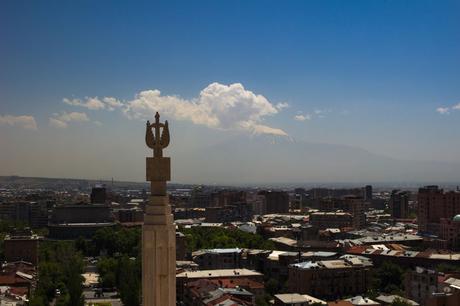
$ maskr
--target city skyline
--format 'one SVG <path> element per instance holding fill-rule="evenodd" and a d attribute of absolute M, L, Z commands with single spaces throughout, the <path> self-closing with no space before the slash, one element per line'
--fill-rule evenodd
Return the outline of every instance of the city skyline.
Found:
<path fill-rule="evenodd" d="M 118 180 L 143 181 L 143 164 L 138 162 L 150 153 L 142 148 L 142 135 L 146 120 L 152 120 L 156 110 L 175 127 L 171 131 L 176 141 L 168 153 L 175 161 L 173 183 L 224 183 L 411 181 L 451 182 L 460 180 L 460 144 L 455 141 L 460 117 L 459 71 L 460 65 L 460 8 L 458 2 L 395 2 L 389 1 L 344 3 L 339 1 L 294 3 L 256 2 L 183 3 L 165 2 L 129 4 L 100 2 L 59 3 L 6 2 L 0 4 L 0 36 L 4 42 L 0 47 L 0 147 L 0 175 L 91 178 L 114 178 Z M 208 163 L 209 169 L 201 170 Z"/>

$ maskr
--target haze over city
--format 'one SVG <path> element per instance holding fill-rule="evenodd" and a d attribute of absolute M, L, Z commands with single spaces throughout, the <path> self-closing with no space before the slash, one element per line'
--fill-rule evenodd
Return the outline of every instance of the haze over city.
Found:
<path fill-rule="evenodd" d="M 456 140 L 460 122 L 460 5 L 458 1 L 330 1 L 324 6 L 321 1 L 290 2 L 156 2 L 116 3 L 103 1 L 53 2 L 1 1 L 0 8 L 0 175 L 63 177 L 144 181 L 144 157 L 150 154 L 145 148 L 143 135 L 146 123 L 158 110 L 171 124 L 172 144 L 167 153 L 174 159 L 172 182 L 193 183 L 246 184 L 284 182 L 451 182 L 460 180 L 460 143 Z"/>

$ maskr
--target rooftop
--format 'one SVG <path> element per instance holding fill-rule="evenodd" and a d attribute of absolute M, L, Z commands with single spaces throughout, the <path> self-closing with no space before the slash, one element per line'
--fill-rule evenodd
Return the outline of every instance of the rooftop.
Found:
<path fill-rule="evenodd" d="M 368 259 L 360 256 L 353 256 L 345 255 L 339 258 L 341 259 L 334 260 L 312 261 L 306 261 L 290 265 L 300 269 L 345 269 L 363 266 L 372 266 L 372 262 Z"/>
<path fill-rule="evenodd" d="M 297 241 L 293 239 L 285 237 L 276 237 L 274 238 L 270 238 L 269 240 L 274 242 L 284 244 L 290 246 L 295 246 L 297 243 Z"/>
<path fill-rule="evenodd" d="M 357 296 L 347 299 L 344 300 L 350 302 L 354 305 L 356 306 L 359 305 L 378 305 L 379 303 L 370 299 L 366 297 L 358 296 Z"/>
<path fill-rule="evenodd" d="M 316 298 L 305 294 L 293 293 L 288 293 L 284 294 L 279 294 L 275 295 L 275 298 L 286 304 L 303 303 L 307 302 L 308 303 L 315 303 L 328 304 L 324 301 Z"/>
<path fill-rule="evenodd" d="M 418 306 L 420 305 L 416 302 L 412 300 L 396 295 L 381 295 L 376 298 L 377 301 L 386 303 L 387 304 L 392 304 L 394 301 L 399 299 L 400 300 L 404 301 L 409 304 L 414 306 Z"/>
<path fill-rule="evenodd" d="M 186 278 L 190 279 L 197 278 L 210 278 L 229 277 L 240 276 L 238 277 L 249 276 L 264 276 L 261 273 L 247 269 L 221 269 L 219 270 L 211 270 L 191 271 L 183 272 L 176 275 L 176 278 Z"/>

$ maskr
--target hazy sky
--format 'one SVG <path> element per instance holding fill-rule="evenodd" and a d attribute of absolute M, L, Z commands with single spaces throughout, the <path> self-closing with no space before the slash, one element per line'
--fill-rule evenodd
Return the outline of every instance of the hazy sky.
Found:
<path fill-rule="evenodd" d="M 115 1 L 0 1 L 0 175 L 17 175 L 145 180 L 144 157 L 151 154 L 144 143 L 145 122 L 158 110 L 171 123 L 172 142 L 166 154 L 173 157 L 174 180 L 189 183 L 215 181 L 192 167 L 200 153 L 221 161 L 222 182 L 228 169 L 238 173 L 237 161 L 232 160 L 231 147 L 220 158 L 212 148 L 242 138 L 266 138 L 275 146 L 282 146 L 281 137 L 297 142 L 337 144 L 360 148 L 372 153 L 399 160 L 434 161 L 460 163 L 460 1 L 167 1 L 161 2 Z M 345 179 L 339 169 L 320 176 L 321 169 L 305 172 L 305 181 Z M 281 173 L 281 168 L 267 179 L 272 181 L 289 179 L 289 173 Z M 379 179 L 386 179 L 386 167 L 373 170 Z M 263 160 L 267 156 L 261 151 L 247 153 Z M 263 181 L 264 177 L 252 176 L 241 181 Z"/>

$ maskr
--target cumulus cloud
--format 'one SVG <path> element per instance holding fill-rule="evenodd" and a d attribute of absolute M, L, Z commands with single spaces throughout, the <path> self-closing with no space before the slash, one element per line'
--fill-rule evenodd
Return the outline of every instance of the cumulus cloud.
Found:
<path fill-rule="evenodd" d="M 53 127 L 60 128 L 64 128 L 68 127 L 68 124 L 72 122 L 85 122 L 89 121 L 89 118 L 86 113 L 80 112 L 63 112 L 59 114 L 57 113 L 53 114 L 53 115 L 54 116 L 49 118 L 49 125 Z"/>
<path fill-rule="evenodd" d="M 450 108 L 448 107 L 439 107 L 435 110 L 439 113 L 445 115 L 445 114 L 449 114 L 450 112 Z"/>
<path fill-rule="evenodd" d="M 63 101 L 64 103 L 69 105 L 76 106 L 84 107 L 91 110 L 97 110 L 106 109 L 110 111 L 112 111 L 123 106 L 121 102 L 114 98 L 110 97 L 105 97 L 101 99 L 97 97 L 88 97 L 84 99 L 86 100 L 76 99 L 72 99 L 64 98 Z"/>
<path fill-rule="evenodd" d="M 304 121 L 309 120 L 311 119 L 311 115 L 307 114 L 306 115 L 300 114 L 298 114 L 294 116 L 294 120 L 299 121 Z"/>
<path fill-rule="evenodd" d="M 88 107 L 90 100 L 100 101 L 106 109 L 113 108 L 120 108 L 129 119 L 152 119 L 156 111 L 166 116 L 179 120 L 186 120 L 198 125 L 202 125 L 212 128 L 227 130 L 235 130 L 248 131 L 255 134 L 267 134 L 283 136 L 287 136 L 286 132 L 281 129 L 264 125 L 263 122 L 267 117 L 275 115 L 283 108 L 288 107 L 287 103 L 279 103 L 275 105 L 262 95 L 256 94 L 246 89 L 239 83 L 228 85 L 217 83 L 212 83 L 202 90 L 195 99 L 185 99 L 175 95 L 162 95 L 159 90 L 147 90 L 139 92 L 132 100 L 122 102 L 113 97 L 106 97 L 102 99 L 94 98 L 87 98 L 83 101 L 76 99 L 71 100 L 63 99 L 69 101 L 76 101 L 70 104 Z"/>
<path fill-rule="evenodd" d="M 25 129 L 33 130 L 37 130 L 37 124 L 34 117 L 29 115 L 16 116 L 10 115 L 3 115 L 5 116 L 0 115 L 0 125 L 3 125 L 15 127 L 19 127 Z"/>

